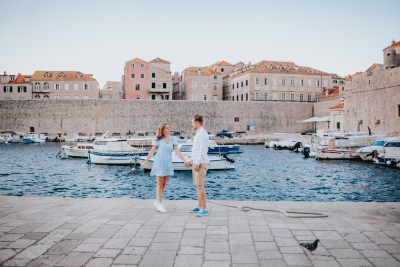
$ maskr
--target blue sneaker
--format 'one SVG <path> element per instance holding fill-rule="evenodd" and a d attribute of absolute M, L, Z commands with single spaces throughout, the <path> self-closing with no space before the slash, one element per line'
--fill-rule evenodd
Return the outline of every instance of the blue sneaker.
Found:
<path fill-rule="evenodd" d="M 201 210 L 196 214 L 197 217 L 201 217 L 206 216 L 209 214 L 208 210 L 203 209 L 199 209 Z"/>
<path fill-rule="evenodd" d="M 196 207 L 190 210 L 189 209 L 189 213 L 199 212 L 201 209 L 198 207 Z"/>

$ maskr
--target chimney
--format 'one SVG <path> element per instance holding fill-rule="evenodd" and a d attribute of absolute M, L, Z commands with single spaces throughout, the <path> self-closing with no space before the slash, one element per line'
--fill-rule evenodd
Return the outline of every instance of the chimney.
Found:
<path fill-rule="evenodd" d="M 18 73 L 18 76 L 22 75 L 20 74 L 22 73 Z"/>
<path fill-rule="evenodd" d="M 324 92 L 326 92 L 326 96 L 330 95 L 329 94 L 329 89 L 325 89 L 327 90 Z"/>
<path fill-rule="evenodd" d="M 7 75 L 7 73 L 8 72 L 4 71 L 4 75 Z"/>

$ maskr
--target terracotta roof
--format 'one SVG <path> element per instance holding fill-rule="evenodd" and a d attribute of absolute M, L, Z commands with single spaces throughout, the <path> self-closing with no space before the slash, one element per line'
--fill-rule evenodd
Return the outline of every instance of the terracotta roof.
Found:
<path fill-rule="evenodd" d="M 217 62 L 215 63 L 210 66 L 211 69 L 211 67 L 220 66 L 233 66 L 232 64 L 226 61 L 222 60 L 223 61 Z"/>
<path fill-rule="evenodd" d="M 267 61 L 262 61 L 250 66 L 247 65 L 240 69 L 238 74 L 239 76 L 243 74 L 250 73 L 282 73 L 310 75 L 318 75 L 331 76 L 331 74 L 314 69 L 309 67 L 299 66 L 292 62 Z"/>
<path fill-rule="evenodd" d="M 205 67 L 190 67 L 185 69 L 187 73 L 187 75 L 198 75 L 197 71 L 200 69 L 202 72 L 201 76 L 202 75 L 222 75 L 222 73 L 209 69 L 211 68 Z"/>
<path fill-rule="evenodd" d="M 56 80 L 63 81 L 96 81 L 96 79 L 94 79 L 92 74 L 83 74 L 82 72 L 76 71 L 35 71 L 31 78 L 32 81 L 36 80 L 45 81 L 51 81 Z"/>
<path fill-rule="evenodd" d="M 150 63 L 159 63 L 166 64 L 170 64 L 170 62 L 160 58 L 158 58 L 151 60 Z"/>
<path fill-rule="evenodd" d="M 337 105 L 329 108 L 330 109 L 337 109 L 344 108 L 344 103 L 341 103 Z"/>
<path fill-rule="evenodd" d="M 156 67 L 158 69 L 166 73 L 171 74 L 171 71 L 170 70 L 166 70 L 162 68 Z M 155 67 L 155 66 L 154 65 L 154 67 Z"/>
<path fill-rule="evenodd" d="M 321 93 L 317 96 L 320 97 L 324 97 L 334 95 L 338 95 L 339 93 L 339 88 L 335 87 L 336 88 L 330 88 L 326 89 Z M 326 91 L 328 90 L 328 95 L 326 95 Z"/>
<path fill-rule="evenodd" d="M 356 76 L 357 75 L 364 73 L 362 72 L 356 72 L 355 74 L 346 76 L 345 79 L 347 81 L 352 81 L 352 77 Z"/>
<path fill-rule="evenodd" d="M 400 46 L 400 41 L 393 43 L 387 47 L 382 50 L 385 50 L 391 47 L 395 47 Z"/>
<path fill-rule="evenodd" d="M 135 58 L 126 62 L 129 63 L 127 62 L 133 63 L 147 63 L 147 62 L 139 58 Z"/>
<path fill-rule="evenodd" d="M 30 78 L 33 76 L 31 75 L 18 75 L 18 77 L 14 80 L 7 82 L 10 84 L 24 84 L 29 83 L 29 81 L 25 81 L 25 78 Z"/>

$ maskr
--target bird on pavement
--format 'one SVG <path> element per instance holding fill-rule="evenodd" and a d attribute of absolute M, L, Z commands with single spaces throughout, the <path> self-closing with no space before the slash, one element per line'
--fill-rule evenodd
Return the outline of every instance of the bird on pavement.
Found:
<path fill-rule="evenodd" d="M 318 246 L 319 239 L 317 239 L 312 243 L 300 243 L 300 245 L 304 247 L 310 251 L 312 255 L 312 252 L 316 250 Z"/>

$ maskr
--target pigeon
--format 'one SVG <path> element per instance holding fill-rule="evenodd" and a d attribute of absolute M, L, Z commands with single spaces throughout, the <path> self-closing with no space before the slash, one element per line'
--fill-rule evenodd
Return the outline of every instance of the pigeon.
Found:
<path fill-rule="evenodd" d="M 312 243 L 300 243 L 300 245 L 304 247 L 310 251 L 312 255 L 312 252 L 316 250 L 318 246 L 319 239 L 317 239 Z"/>

